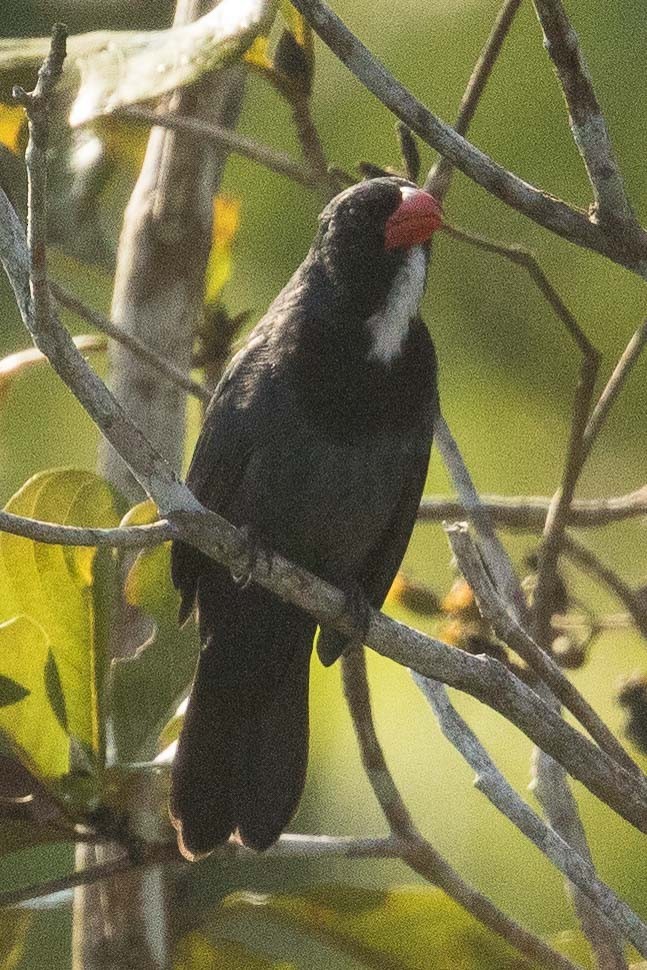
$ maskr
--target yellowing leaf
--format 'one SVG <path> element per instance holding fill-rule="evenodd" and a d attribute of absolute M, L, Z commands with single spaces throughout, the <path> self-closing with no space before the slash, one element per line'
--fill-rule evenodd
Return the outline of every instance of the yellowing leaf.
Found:
<path fill-rule="evenodd" d="M 244 60 L 251 65 L 262 70 L 272 70 L 272 61 L 269 55 L 269 40 L 267 36 L 258 36 L 246 52 L 244 56 Z"/>
<path fill-rule="evenodd" d="M 13 153 L 18 155 L 23 153 L 25 149 L 27 136 L 26 115 L 23 107 L 0 103 L 0 143 Z"/>
<path fill-rule="evenodd" d="M 288 28 L 301 48 L 308 50 L 312 47 L 312 32 L 310 27 L 305 19 L 288 0 L 282 0 L 281 5 L 281 13 L 285 21 Z"/>
<path fill-rule="evenodd" d="M 231 275 L 232 260 L 231 255 L 232 243 L 238 229 L 240 220 L 240 200 L 224 196 L 219 196 L 214 200 L 213 215 L 212 244 L 205 274 L 205 304 L 209 306 L 218 302 L 223 288 Z"/>

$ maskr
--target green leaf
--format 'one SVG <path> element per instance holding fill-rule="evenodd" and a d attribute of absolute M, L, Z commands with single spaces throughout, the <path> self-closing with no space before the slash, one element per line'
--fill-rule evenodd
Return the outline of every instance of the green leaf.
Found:
<path fill-rule="evenodd" d="M 223 912 L 264 914 L 269 918 L 337 948 L 369 966 L 392 970 L 417 970 L 421 967 L 432 967 L 436 970 L 517 970 L 531 965 L 520 959 L 518 953 L 484 927 L 438 889 L 414 886 L 400 887 L 384 891 L 353 887 L 331 886 L 315 888 L 294 894 L 273 894 L 265 896 L 237 893 L 226 898 L 222 905 Z"/>
<path fill-rule="evenodd" d="M 52 650 L 50 648 L 44 670 L 46 692 L 48 699 L 56 717 L 65 732 L 69 734 L 66 706 L 58 666 Z"/>
<path fill-rule="evenodd" d="M 34 701 L 25 700 L 36 723 L 51 724 L 51 743 L 36 734 L 24 723 L 19 737 L 14 735 L 11 722 L 3 726 L 27 752 L 41 773 L 54 778 L 68 770 L 70 741 L 65 739 L 65 759 L 59 751 L 64 727 L 83 749 L 89 751 L 95 763 L 102 760 L 104 716 L 101 707 L 105 672 L 108 604 L 105 592 L 111 586 L 112 556 L 110 550 L 49 545 L 2 533 L 0 537 L 0 579 L 1 589 L 0 618 L 27 617 L 39 635 L 31 631 L 32 654 L 25 644 L 24 625 L 6 632 L 8 638 L 18 634 L 25 656 L 19 651 L 15 656 L 26 665 L 27 673 L 14 674 L 8 667 L 15 651 L 0 653 L 0 673 L 14 677 L 32 693 Z M 77 525 L 106 527 L 118 524 L 121 505 L 111 487 L 96 475 L 85 471 L 58 470 L 41 473 L 30 480 L 8 503 L 7 511 L 44 520 Z"/>
<path fill-rule="evenodd" d="M 23 685 L 29 694 L 13 706 L 0 708 L 0 728 L 21 751 L 30 765 L 39 776 L 55 777 L 67 771 L 69 763 L 69 741 L 55 716 L 47 697 L 44 676 L 43 676 L 49 650 L 48 640 L 42 628 L 29 617 L 22 615 L 0 625 L 0 665 L 4 675 Z"/>
<path fill-rule="evenodd" d="M 0 707 L 10 706 L 22 700 L 30 694 L 29 690 L 24 687 L 19 683 L 11 678 L 0 674 Z"/>
<path fill-rule="evenodd" d="M 135 33 L 113 33 L 100 49 L 78 59 L 81 76 L 81 86 L 70 115 L 71 125 L 78 125 L 123 106 L 153 99 L 197 80 L 206 72 L 210 72 L 242 55 L 257 35 L 267 27 L 273 18 L 276 0 L 222 0 L 215 8 L 195 22 L 162 31 Z"/>
<path fill-rule="evenodd" d="M 174 712 L 193 675 L 199 650 L 197 635 L 193 624 L 188 624 L 181 630 L 178 625 L 179 596 L 170 579 L 170 543 L 141 552 L 130 571 L 126 583 L 126 599 L 150 615 L 155 624 L 154 633 L 133 657 L 113 661 L 110 700 L 111 717 L 119 761 L 132 761 L 155 754 L 158 733 Z M 132 510 L 124 520 L 124 524 L 142 523 L 156 519 L 156 512 L 151 503 L 144 503 Z"/>
<path fill-rule="evenodd" d="M 22 908 L 11 908 L 0 911 L 0 967 L 4 970 L 18 970 L 22 965 L 27 933 L 32 917 L 29 910 Z"/>
<path fill-rule="evenodd" d="M 190 932 L 177 943 L 173 964 L 173 970 L 294 970 L 294 965 L 290 963 L 270 961 L 256 954 L 241 944 L 229 941 L 219 941 L 214 943 L 198 932 Z"/>

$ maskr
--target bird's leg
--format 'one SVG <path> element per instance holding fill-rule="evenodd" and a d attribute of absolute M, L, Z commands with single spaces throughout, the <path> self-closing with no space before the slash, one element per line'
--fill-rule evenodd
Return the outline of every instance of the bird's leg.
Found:
<path fill-rule="evenodd" d="M 264 555 L 268 564 L 268 568 L 271 572 L 272 560 L 273 556 L 271 550 L 263 543 L 261 534 L 257 527 L 253 525 L 247 524 L 240 527 L 240 531 L 243 535 L 247 543 L 248 560 L 242 572 L 238 573 L 232 569 L 231 574 L 233 581 L 243 590 L 247 588 L 250 584 L 261 553 Z"/>
<path fill-rule="evenodd" d="M 363 646 L 370 622 L 371 606 L 362 587 L 359 583 L 355 582 L 343 587 L 345 595 L 344 614 L 351 619 L 353 627 L 356 631 L 348 640 L 344 653 Z"/>

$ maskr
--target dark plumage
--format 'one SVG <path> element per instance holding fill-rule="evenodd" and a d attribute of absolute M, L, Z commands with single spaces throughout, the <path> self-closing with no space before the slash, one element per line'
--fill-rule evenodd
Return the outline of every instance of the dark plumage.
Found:
<path fill-rule="evenodd" d="M 226 370 L 209 407 L 187 479 L 199 500 L 237 525 L 250 527 L 264 548 L 273 549 L 345 590 L 360 590 L 376 608 L 382 604 L 408 544 L 426 474 L 437 400 L 435 351 L 418 311 L 427 266 L 426 242 L 441 220 L 433 199 L 399 178 L 380 178 L 357 185 L 337 196 L 321 214 L 319 228 L 309 254 Z M 311 617 L 253 584 L 243 588 L 235 583 L 227 570 L 179 541 L 173 546 L 173 581 L 182 594 L 181 618 L 186 618 L 197 600 L 202 651 L 173 768 L 170 807 L 182 851 L 191 858 L 207 853 L 237 830 L 244 844 L 263 850 L 276 840 L 296 809 L 305 781 L 308 746 L 308 671 L 316 624 Z M 323 631 L 317 643 L 322 662 L 331 664 L 346 646 L 336 631 Z"/>

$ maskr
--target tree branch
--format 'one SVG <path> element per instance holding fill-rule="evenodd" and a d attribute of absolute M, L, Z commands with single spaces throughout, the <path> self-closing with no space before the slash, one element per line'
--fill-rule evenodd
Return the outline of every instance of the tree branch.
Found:
<path fill-rule="evenodd" d="M 360 648 L 347 652 L 341 659 L 344 691 L 356 734 L 363 768 L 391 830 L 391 838 L 399 847 L 399 856 L 417 873 L 440 888 L 484 925 L 502 937 L 528 958 L 550 968 L 573 968 L 572 964 L 537 937 L 525 930 L 501 911 L 484 895 L 468 884 L 431 844 L 419 832 L 393 779 L 376 732 L 372 714 L 364 651 Z"/>
<path fill-rule="evenodd" d="M 112 117 L 187 133 L 199 139 L 211 142 L 232 152 L 252 160 L 269 170 L 286 177 L 309 189 L 318 191 L 327 196 L 330 188 L 328 180 L 324 183 L 312 169 L 298 162 L 285 153 L 260 143 L 231 129 L 195 118 L 137 106 L 126 108 L 113 112 Z"/>
<path fill-rule="evenodd" d="M 461 135 L 466 135 L 483 93 L 522 0 L 505 0 L 501 8 L 488 38 L 475 65 L 462 98 L 454 126 L 454 130 Z M 453 173 L 453 166 L 446 157 L 441 156 L 429 172 L 424 184 L 424 188 L 442 202 L 449 189 Z"/>
<path fill-rule="evenodd" d="M 579 528 L 594 528 L 647 514 L 647 485 L 635 491 L 622 496 L 599 499 L 574 499 L 568 512 L 567 525 Z M 538 496 L 511 496 L 481 495 L 481 503 L 486 513 L 496 522 L 503 526 L 515 529 L 543 530 L 550 501 L 550 497 Z M 422 499 L 418 514 L 419 521 L 440 521 L 461 518 L 466 512 L 460 500 L 437 496 L 428 496 Z"/>
<path fill-rule="evenodd" d="M 444 156 L 457 168 L 491 194 L 545 228 L 577 245 L 593 250 L 642 276 L 647 275 L 647 232 L 641 228 L 617 234 L 590 219 L 587 215 L 527 183 L 502 167 L 443 122 L 419 101 L 383 66 L 322 0 L 294 0 L 294 4 L 307 19 L 317 34 L 363 85 L 425 142 Z"/>
<path fill-rule="evenodd" d="M 624 750 L 611 731 L 567 678 L 549 653 L 539 647 L 509 612 L 491 581 L 465 524 L 454 524 L 445 528 L 447 536 L 460 568 L 476 597 L 482 614 L 491 624 L 498 637 L 512 648 L 538 675 L 564 705 L 579 721 L 601 748 L 629 771 L 641 775 L 640 769 Z"/>
<path fill-rule="evenodd" d="M 633 911 L 605 884 L 598 877 L 592 865 L 581 857 L 568 843 L 539 817 L 523 800 L 500 772 L 477 737 L 452 706 L 443 687 L 414 673 L 414 680 L 432 706 L 443 734 L 476 772 L 476 786 L 492 803 L 503 814 L 547 856 L 556 867 L 586 894 L 605 915 L 643 954 L 647 946 L 647 928 Z"/>
<path fill-rule="evenodd" d="M 545 47 L 556 71 L 569 111 L 569 122 L 573 137 L 584 163 L 594 194 L 593 218 L 601 222 L 635 224 L 635 218 L 628 200 L 619 166 L 612 145 L 608 129 L 594 90 L 591 77 L 576 34 L 560 0 L 534 0 L 534 6 L 543 31 Z"/>
<path fill-rule="evenodd" d="M 149 345 L 113 323 L 104 315 L 89 307 L 59 284 L 50 280 L 50 290 L 59 305 L 64 307 L 91 324 L 107 336 L 121 344 L 152 366 L 157 371 L 205 403 L 209 403 L 211 395 L 205 386 L 194 380 L 171 361 L 155 352 Z"/>

